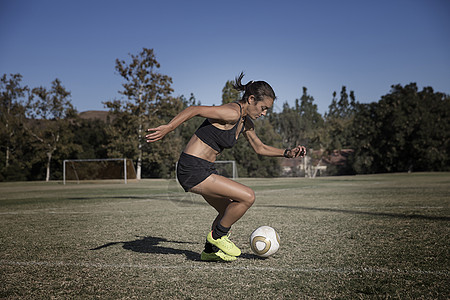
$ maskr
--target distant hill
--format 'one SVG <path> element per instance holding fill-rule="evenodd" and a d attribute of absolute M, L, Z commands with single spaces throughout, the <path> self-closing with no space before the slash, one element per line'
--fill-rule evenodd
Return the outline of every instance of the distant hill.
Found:
<path fill-rule="evenodd" d="M 107 116 L 109 115 L 109 111 L 97 111 L 94 110 L 90 111 L 86 111 L 79 113 L 79 117 L 83 119 L 92 120 L 97 119 L 101 120 L 105 122 L 107 121 Z"/>

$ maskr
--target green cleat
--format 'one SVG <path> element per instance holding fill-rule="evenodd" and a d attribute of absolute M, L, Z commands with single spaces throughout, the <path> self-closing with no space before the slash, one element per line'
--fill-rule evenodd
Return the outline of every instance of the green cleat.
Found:
<path fill-rule="evenodd" d="M 234 261 L 237 259 L 236 257 L 225 254 L 223 251 L 219 250 L 218 252 L 212 253 L 207 253 L 203 251 L 201 254 L 201 260 L 204 261 L 218 261 L 229 262 Z"/>
<path fill-rule="evenodd" d="M 207 236 L 207 241 L 221 250 L 226 254 L 232 256 L 238 256 L 241 254 L 241 250 L 237 247 L 236 247 L 234 243 L 229 240 L 228 235 L 223 236 L 217 240 L 213 239 L 212 234 L 212 230 Z"/>

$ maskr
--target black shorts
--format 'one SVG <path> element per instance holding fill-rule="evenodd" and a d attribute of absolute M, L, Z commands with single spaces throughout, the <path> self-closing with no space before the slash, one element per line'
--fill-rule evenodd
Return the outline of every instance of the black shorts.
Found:
<path fill-rule="evenodd" d="M 179 159 L 177 166 L 177 177 L 179 182 L 187 193 L 190 189 L 203 181 L 212 174 L 218 174 L 218 172 L 216 171 L 214 163 L 208 161 L 182 152 Z"/>

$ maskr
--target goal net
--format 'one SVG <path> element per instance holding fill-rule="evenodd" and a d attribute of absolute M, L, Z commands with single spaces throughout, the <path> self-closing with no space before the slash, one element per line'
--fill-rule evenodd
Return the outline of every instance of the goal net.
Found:
<path fill-rule="evenodd" d="M 63 182 L 65 185 L 67 181 L 74 181 L 78 183 L 83 180 L 96 180 L 119 179 L 123 179 L 126 185 L 128 179 L 136 179 L 136 172 L 132 160 L 128 159 L 70 159 L 68 160 L 64 160 L 63 165 Z"/>

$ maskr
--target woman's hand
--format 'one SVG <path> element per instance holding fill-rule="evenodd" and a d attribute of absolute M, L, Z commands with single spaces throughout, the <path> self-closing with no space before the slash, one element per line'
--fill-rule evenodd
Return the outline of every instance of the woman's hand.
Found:
<path fill-rule="evenodd" d="M 153 142 L 157 141 L 161 139 L 172 130 L 170 125 L 161 125 L 159 127 L 147 129 L 147 133 L 148 132 L 154 131 L 153 132 L 146 135 L 145 137 L 148 143 L 149 142 Z"/>
<path fill-rule="evenodd" d="M 288 151 L 287 152 L 287 157 L 289 158 L 304 157 L 306 154 L 306 148 L 304 146 L 300 146 L 300 145 Z"/>

